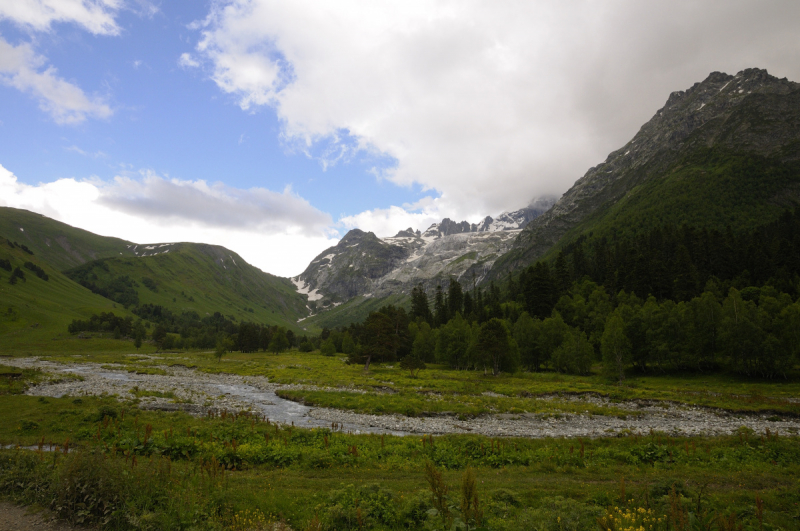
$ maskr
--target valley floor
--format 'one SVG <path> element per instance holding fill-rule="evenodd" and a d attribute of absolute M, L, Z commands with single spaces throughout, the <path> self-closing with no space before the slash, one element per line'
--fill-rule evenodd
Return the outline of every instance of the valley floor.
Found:
<path fill-rule="evenodd" d="M 6 501 L 52 508 L 68 522 L 87 521 L 103 529 L 313 530 L 370 529 L 451 529 L 455 517 L 464 518 L 462 492 L 472 476 L 485 529 L 597 530 L 599 518 L 628 518 L 630 526 L 656 522 L 655 531 L 676 530 L 686 518 L 701 518 L 718 531 L 731 522 L 764 529 L 794 529 L 800 516 L 797 484 L 800 462 L 800 382 L 743 381 L 729 374 L 633 376 L 622 387 L 597 375 L 567 376 L 550 373 L 522 373 L 496 376 L 433 366 L 414 376 L 389 364 L 375 365 L 368 372 L 337 357 L 310 353 L 230 353 L 221 362 L 202 352 L 137 351 L 14 352 L 0 359 L 0 453 L 0 493 Z M 48 529 L 48 516 L 29 515 L 26 509 L 0 504 L 2 530 Z M 452 508 L 450 521 L 433 511 L 432 478 Z M 74 531 L 62 525 L 52 531 Z"/>
<path fill-rule="evenodd" d="M 500 437 L 542 438 L 547 437 L 602 437 L 659 432 L 674 436 L 707 436 L 730 435 L 745 427 L 755 432 L 794 435 L 800 433 L 800 419 L 796 415 L 732 412 L 719 409 L 652 400 L 613 401 L 597 395 L 543 396 L 529 399 L 531 403 L 548 402 L 550 412 L 482 414 L 474 417 L 444 413 L 420 417 L 391 414 L 366 414 L 332 408 L 315 408 L 282 398 L 275 392 L 302 391 L 372 394 L 390 396 L 386 390 L 373 391 L 333 388 L 302 384 L 274 384 L 267 377 L 204 372 L 179 365 L 165 366 L 157 357 L 151 357 L 150 374 L 141 374 L 120 364 L 80 363 L 67 364 L 36 358 L 11 358 L 3 361 L 6 365 L 29 369 L 39 369 L 51 375 L 51 379 L 28 389 L 26 394 L 45 397 L 109 395 L 138 400 L 140 409 L 184 411 L 197 416 L 206 415 L 209 410 L 253 411 L 275 422 L 302 427 L 328 427 L 335 423 L 354 433 L 433 434 L 472 434 Z M 542 409 L 538 404 L 529 410 Z M 483 392 L 490 396 L 497 393 Z"/>

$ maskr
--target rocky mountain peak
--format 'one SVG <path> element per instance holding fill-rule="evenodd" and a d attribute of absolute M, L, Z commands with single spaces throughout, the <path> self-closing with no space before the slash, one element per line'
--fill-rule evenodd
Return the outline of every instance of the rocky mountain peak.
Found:
<path fill-rule="evenodd" d="M 408 229 L 402 230 L 397 233 L 394 237 L 397 238 L 406 237 L 406 238 L 410 237 L 412 238 L 421 236 L 421 234 L 419 230 L 414 231 L 410 226 Z"/>
<path fill-rule="evenodd" d="M 359 229 L 355 228 L 347 232 L 342 238 L 337 245 L 337 247 L 345 247 L 351 245 L 357 244 L 366 239 L 377 239 L 374 233 L 370 232 L 365 232 Z"/>
<path fill-rule="evenodd" d="M 476 278 L 484 276 L 496 259 L 510 247 L 521 228 L 552 205 L 556 198 L 538 198 L 525 208 L 512 212 L 506 212 L 493 219 L 490 215 L 476 225 L 465 221 L 457 222 L 447 218 L 432 225 L 423 233 L 410 227 L 400 231 L 394 236 L 381 239 L 374 234 L 357 229 L 350 230 L 337 245 L 326 250 L 314 259 L 303 273 L 293 279 L 299 292 L 309 296 L 309 303 L 316 312 L 360 295 L 367 297 L 407 293 L 419 282 L 429 287 L 453 277 L 457 278 L 474 273 Z"/>
<path fill-rule="evenodd" d="M 550 249 L 565 233 L 598 210 L 617 201 L 639 184 L 664 172 L 687 154 L 697 150 L 715 147 L 734 152 L 744 151 L 763 156 L 776 156 L 783 159 L 800 156 L 800 151 L 795 147 L 800 136 L 800 84 L 770 76 L 766 70 L 751 68 L 733 75 L 714 71 L 700 82 L 687 89 L 671 93 L 664 106 L 657 111 L 623 147 L 610 153 L 604 162 L 588 170 L 555 204 L 550 210 L 528 225 L 518 239 L 513 250 L 500 263 L 493 275 L 502 275 L 506 270 L 534 261 Z"/>
<path fill-rule="evenodd" d="M 421 236 L 428 238 L 437 238 L 455 234 L 506 231 L 523 229 L 529 222 L 549 209 L 556 201 L 556 196 L 542 196 L 532 201 L 527 207 L 511 212 L 504 212 L 496 218 L 487 215 L 481 222 L 473 224 L 464 221 L 457 223 L 448 218 L 444 218 L 441 223 L 433 223 Z"/>

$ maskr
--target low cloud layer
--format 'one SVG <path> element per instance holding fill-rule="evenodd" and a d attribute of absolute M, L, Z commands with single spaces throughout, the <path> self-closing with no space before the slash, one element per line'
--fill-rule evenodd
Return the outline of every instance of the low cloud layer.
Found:
<path fill-rule="evenodd" d="M 30 210 L 95 233 L 122 238 L 138 243 L 190 241 L 222 245 L 237 252 L 249 262 L 265 271 L 282 276 L 290 276 L 300 273 L 320 250 L 336 243 L 335 235 L 329 231 L 330 217 L 310 206 L 306 201 L 287 190 L 281 193 L 262 189 L 240 190 L 220 185 L 209 185 L 202 181 L 174 181 L 146 172 L 142 178 L 117 177 L 112 183 L 94 180 L 61 179 L 55 182 L 32 185 L 21 183 L 11 172 L 0 166 L 0 205 Z"/>
<path fill-rule="evenodd" d="M 372 232 L 381 237 L 393 236 L 402 230 L 409 228 L 423 230 L 427 229 L 431 224 L 440 222 L 443 218 L 448 217 L 461 221 L 458 210 L 450 207 L 437 198 L 426 197 L 415 203 L 368 210 L 355 215 L 340 217 L 339 224 L 342 228 L 347 230 L 357 228 L 365 231 Z M 480 218 L 474 217 L 468 221 L 477 222 Z"/>
<path fill-rule="evenodd" d="M 380 175 L 400 185 L 418 183 L 439 197 L 438 212 L 469 218 L 521 207 L 536 196 L 563 192 L 583 173 L 629 139 L 663 105 L 671 91 L 685 89 L 715 70 L 733 72 L 752 66 L 767 68 L 774 74 L 800 80 L 800 57 L 796 43 L 800 3 L 662 1 L 488 2 L 399 2 L 226 0 L 214 3 L 207 18 L 194 26 L 200 33 L 195 51 L 180 58 L 185 66 L 199 64 L 216 84 L 245 110 L 271 105 L 283 121 L 285 137 L 309 148 L 341 138 L 355 139 L 355 148 L 376 150 L 395 159 L 398 164 Z M 392 211 L 364 212 L 376 223 Z"/>
<path fill-rule="evenodd" d="M 212 227 L 281 232 L 290 231 L 313 235 L 323 234 L 331 224 L 331 217 L 311 206 L 307 201 L 292 193 L 289 188 L 280 193 L 262 188 L 243 190 L 230 187 L 220 183 L 210 185 L 204 181 L 190 181 L 170 180 L 151 173 L 146 173 L 139 179 L 118 176 L 112 184 L 102 188 L 99 203 L 119 211 L 150 219 L 172 220 L 176 222 L 187 221 Z"/>

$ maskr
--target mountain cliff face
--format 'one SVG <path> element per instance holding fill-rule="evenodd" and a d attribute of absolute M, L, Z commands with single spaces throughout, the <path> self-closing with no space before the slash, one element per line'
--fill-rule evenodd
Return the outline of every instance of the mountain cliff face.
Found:
<path fill-rule="evenodd" d="M 498 278 L 508 271 L 531 263 L 565 240 L 599 227 L 622 226 L 635 218 L 623 215 L 634 211 L 647 212 L 650 219 L 669 218 L 680 220 L 674 210 L 692 211 L 703 222 L 712 218 L 709 214 L 704 220 L 701 213 L 715 209 L 719 210 L 718 223 L 736 221 L 737 216 L 759 215 L 754 206 L 772 203 L 792 204 L 799 197 L 796 179 L 774 179 L 762 176 L 759 183 L 748 182 L 748 175 L 755 180 L 758 172 L 747 170 L 772 165 L 789 174 L 795 171 L 789 167 L 800 160 L 800 84 L 770 76 L 765 70 L 747 69 L 733 76 L 715 72 L 685 91 L 673 92 L 665 104 L 626 145 L 610 154 L 604 162 L 590 169 L 545 213 L 529 223 L 516 240 L 511 250 L 497 262 L 490 277 Z M 744 156 L 750 158 L 733 169 L 731 161 Z"/>
<path fill-rule="evenodd" d="M 465 221 L 458 223 L 446 218 L 442 222 L 433 224 L 424 232 L 407 229 L 392 237 L 379 238 L 372 233 L 366 233 L 358 229 L 351 230 L 337 245 L 326 250 L 314 259 L 303 273 L 292 279 L 299 293 L 306 295 L 313 310 L 328 308 L 358 296 L 377 297 L 407 293 L 419 282 L 430 288 L 448 277 L 462 278 L 464 282 L 481 281 L 497 258 L 507 251 L 522 228 L 552 205 L 556 198 L 540 198 L 521 210 L 502 214 L 495 219 L 487 216 L 481 223 L 471 224 Z"/>
<path fill-rule="evenodd" d="M 422 236 L 429 237 L 439 237 L 454 234 L 482 232 L 493 232 L 523 229 L 529 222 L 545 212 L 554 204 L 557 198 L 549 196 L 544 196 L 533 201 L 527 207 L 511 212 L 504 212 L 495 219 L 488 216 L 478 224 L 471 224 L 465 221 L 458 223 L 446 218 L 441 222 L 430 226 Z M 400 232 L 406 235 L 411 229 Z"/>
<path fill-rule="evenodd" d="M 747 69 L 734 76 L 716 72 L 684 91 L 672 92 L 667 101 L 627 144 L 610 154 L 604 162 L 588 170 L 558 201 L 546 198 L 521 209 L 475 223 L 445 219 L 422 232 L 408 229 L 386 239 L 354 229 L 337 245 L 320 254 L 301 275 L 292 279 L 300 293 L 307 294 L 312 310 L 317 312 L 361 296 L 366 298 L 405 294 L 419 282 L 429 289 L 452 276 L 467 284 L 502 279 L 508 272 L 526 266 L 580 236 L 644 230 L 648 225 L 669 223 L 721 229 L 746 227 L 754 221 L 767 222 L 788 206 L 800 204 L 800 84 L 770 76 L 765 70 Z"/>

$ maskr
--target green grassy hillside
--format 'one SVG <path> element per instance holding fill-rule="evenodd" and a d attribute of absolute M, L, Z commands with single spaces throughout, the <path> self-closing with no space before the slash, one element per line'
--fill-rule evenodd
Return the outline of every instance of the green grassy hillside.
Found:
<path fill-rule="evenodd" d="M 201 317 L 218 311 L 237 320 L 279 325 L 300 331 L 297 320 L 306 316 L 305 298 L 297 293 L 293 284 L 288 280 L 265 273 L 249 264 L 235 253 L 219 246 L 189 243 L 144 245 L 97 235 L 28 211 L 2 207 L 0 211 L 0 258 L 25 271 L 26 281 L 9 284 L 10 272 L 0 270 L 0 311 L 9 313 L 0 320 L 0 337 L 7 337 L 4 346 L 10 348 L 33 348 L 32 342 L 46 342 L 35 347 L 49 349 L 53 337 L 64 335 L 71 319 L 85 319 L 95 313 L 112 310 L 119 315 L 132 315 L 130 309 L 145 303 L 161 305 L 177 314 L 186 311 L 196 311 Z M 27 261 L 37 264 L 50 277 L 45 281 L 22 265 Z"/>
<path fill-rule="evenodd" d="M 91 260 L 114 256 L 133 256 L 132 243 L 121 239 L 102 236 L 62 223 L 42 215 L 25 210 L 6 207 L 0 207 L 0 237 L 4 237 L 28 247 L 40 259 L 59 271 L 79 265 Z"/>
<path fill-rule="evenodd" d="M 3 239 L 0 243 L 0 260 L 8 260 L 13 268 L 19 267 L 24 275 L 24 280 L 19 280 L 14 284 L 9 283 L 11 273 L 0 267 L 0 352 L 27 353 L 60 351 L 115 350 L 128 347 L 134 349 L 128 342 L 97 339 L 85 340 L 70 336 L 67 332 L 67 326 L 74 319 L 85 319 L 96 313 L 110 311 L 120 316 L 133 315 L 113 301 L 92 293 L 65 276 L 41 259 L 18 248 L 11 247 Z M 25 262 L 32 262 L 41 268 L 49 278 L 45 281 L 24 266 Z"/>
<path fill-rule="evenodd" d="M 93 261 L 66 271 L 66 275 L 85 286 L 114 300 L 120 305 L 131 307 L 147 303 L 161 305 L 175 313 L 194 310 L 202 316 L 220 312 L 239 321 L 250 321 L 265 324 L 276 324 L 298 330 L 297 320 L 307 315 L 304 297 L 298 294 L 290 280 L 267 274 L 248 264 L 238 255 L 222 247 L 203 244 L 180 243 L 174 244 L 139 245 L 137 252 L 151 253 L 149 256 L 107 258 Z"/>

